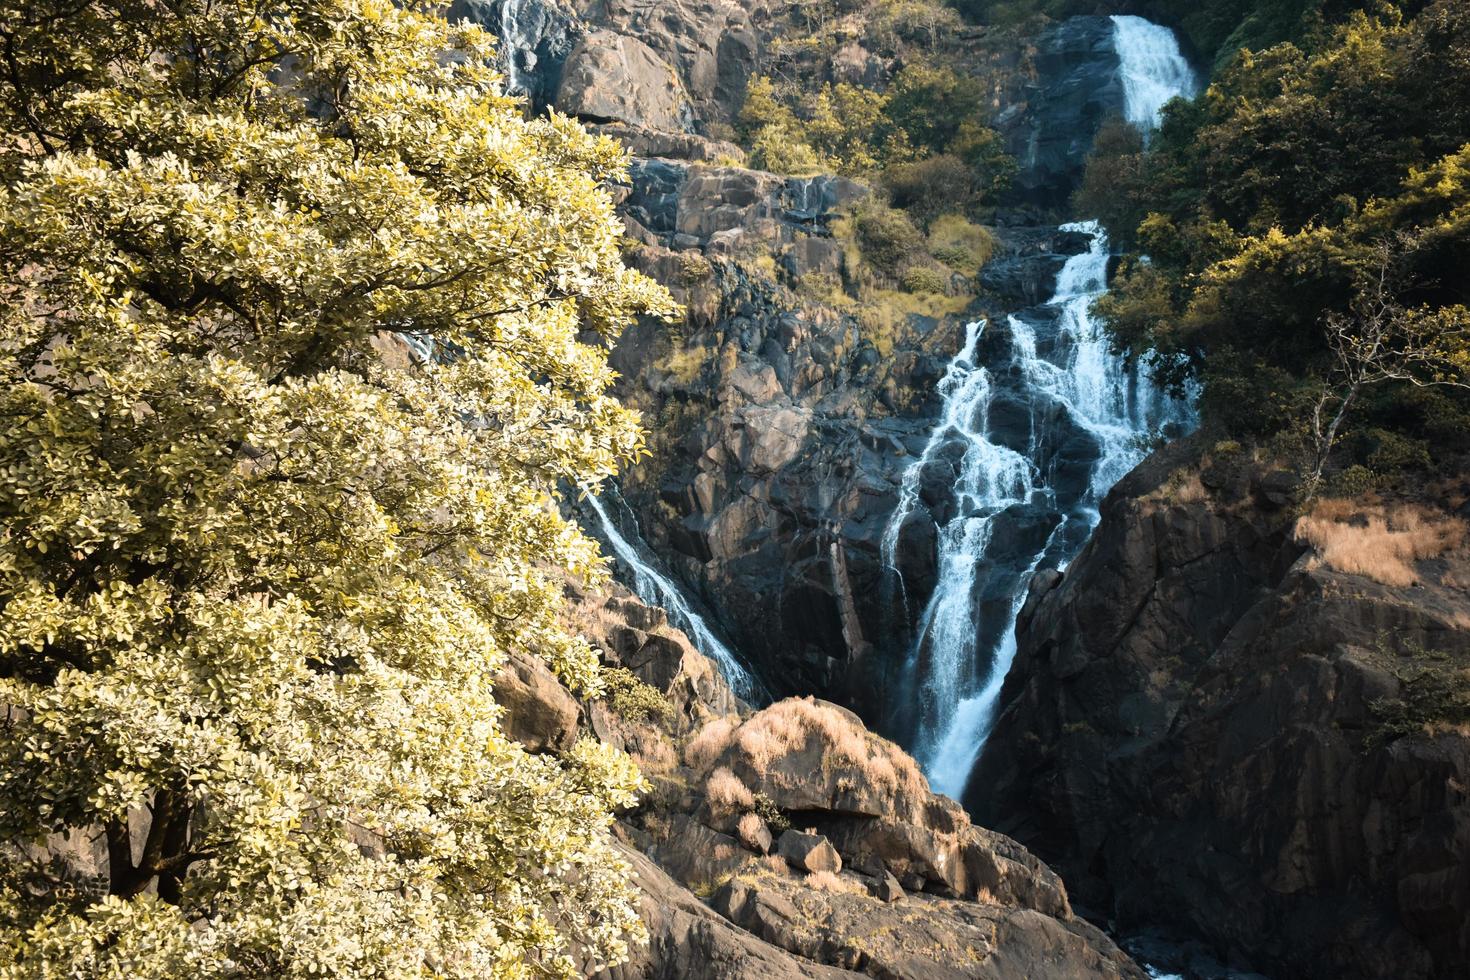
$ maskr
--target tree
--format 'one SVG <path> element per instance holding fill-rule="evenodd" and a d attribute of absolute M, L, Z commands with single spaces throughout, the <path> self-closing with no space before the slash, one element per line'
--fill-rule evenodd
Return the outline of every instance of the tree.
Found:
<path fill-rule="evenodd" d="M 1329 313 L 1324 319 L 1328 345 L 1336 362 L 1316 401 L 1310 425 L 1316 453 L 1307 487 L 1315 493 L 1345 420 L 1366 387 L 1390 381 L 1401 381 L 1420 387 L 1447 386 L 1470 390 L 1470 311 L 1463 306 L 1407 309 L 1397 299 L 1394 278 L 1403 251 L 1413 247 L 1407 242 L 1379 244 L 1377 264 L 1366 277 L 1348 313 Z"/>
<path fill-rule="evenodd" d="M 557 622 L 564 574 L 597 574 L 596 548 L 556 510 L 557 486 L 591 486 L 643 448 L 636 417 L 609 397 L 604 343 L 637 314 L 671 312 L 667 293 L 619 263 L 619 227 L 601 183 L 624 168 L 623 152 L 559 116 L 525 122 L 499 90 L 489 35 L 390 0 L 98 0 L 63 4 L 4 2 L 0 18 L 7 68 L 0 86 L 0 289 L 0 883 L 0 973 L 7 976 L 276 977 L 566 977 L 621 956 L 639 932 L 627 871 L 606 838 L 611 808 L 630 803 L 641 779 L 626 756 L 587 742 L 558 758 L 528 755 L 499 729 L 492 681 L 509 656 L 541 657 L 573 688 L 596 693 L 596 659 Z M 63 837 L 106 852 L 100 869 L 51 860 Z M 455 355 L 403 362 L 399 336 Z"/>

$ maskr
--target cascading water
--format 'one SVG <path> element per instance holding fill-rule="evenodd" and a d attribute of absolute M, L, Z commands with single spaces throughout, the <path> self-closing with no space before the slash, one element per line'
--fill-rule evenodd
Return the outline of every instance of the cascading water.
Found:
<path fill-rule="evenodd" d="M 1112 353 L 1104 331 L 1091 315 L 1091 305 L 1105 291 L 1109 252 L 1107 236 L 1095 221 L 1063 225 L 1058 231 L 1086 236 L 1088 249 L 1067 259 L 1058 276 L 1055 295 L 1039 309 L 1008 317 L 1003 337 L 992 338 L 989 366 L 981 363 L 980 348 L 987 324 L 970 323 L 963 346 L 940 381 L 941 416 L 922 455 L 904 472 L 897 507 L 881 541 L 883 563 L 896 579 L 903 526 L 919 511 L 926 468 L 948 464 L 956 473 L 948 512 L 938 520 L 936 585 L 917 621 L 907 669 L 917 678 L 918 710 L 913 749 L 936 790 L 959 798 L 992 726 L 1001 688 L 1016 651 L 1014 628 L 1029 580 L 1042 565 L 1065 566 L 1098 521 L 1099 505 L 1106 492 L 1142 458 L 1145 439 L 1168 426 L 1185 427 L 1192 421 L 1190 407 L 1166 396 L 1143 370 Z M 1115 36 L 1125 96 L 1125 116 L 1146 130 L 1156 125 L 1160 109 L 1170 98 L 1195 92 L 1196 80 L 1171 31 L 1135 17 L 1114 17 Z"/>
<path fill-rule="evenodd" d="M 764 688 L 694 610 L 679 587 L 645 560 L 636 545 L 625 537 L 599 497 L 588 495 L 585 499 L 599 523 L 601 533 L 632 578 L 634 591 L 647 604 L 664 608 L 673 624 L 684 632 L 699 651 L 715 661 L 736 695 L 750 703 L 761 703 L 770 700 Z M 627 520 L 633 521 L 633 514 L 611 485 L 604 495 L 615 500 L 627 513 Z"/>
<path fill-rule="evenodd" d="M 1124 90 L 1125 118 L 1146 133 L 1158 126 L 1163 105 L 1177 96 L 1192 97 L 1198 92 L 1198 79 L 1193 69 L 1181 53 L 1176 35 L 1170 29 L 1136 16 L 1112 16 L 1115 47 L 1120 57 L 1120 73 Z"/>
<path fill-rule="evenodd" d="M 526 95 L 528 91 L 519 61 L 533 46 L 532 40 L 526 37 L 521 27 L 524 0 L 502 0 L 498 36 L 500 40 L 500 66 L 504 76 L 504 91 L 510 95 Z"/>

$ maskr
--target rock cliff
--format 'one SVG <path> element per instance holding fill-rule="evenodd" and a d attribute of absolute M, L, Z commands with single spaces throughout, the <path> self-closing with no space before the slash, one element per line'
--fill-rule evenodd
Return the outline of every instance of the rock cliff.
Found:
<path fill-rule="evenodd" d="M 608 664 L 629 670 L 642 686 L 617 685 L 606 700 L 575 705 L 574 727 L 633 753 L 652 786 L 640 808 L 623 815 L 617 830 L 641 886 L 651 942 L 609 978 L 914 978 L 1110 978 L 1142 980 L 1145 974 L 1100 931 L 1073 913 L 1062 880 L 1015 841 L 973 825 L 957 803 L 931 793 L 912 759 L 836 705 L 809 698 L 784 700 L 757 712 L 735 699 L 713 665 L 667 624 L 664 613 L 618 590 L 576 596 L 574 623 L 604 651 Z M 532 749 L 564 745 L 568 696 L 543 667 L 507 701 L 508 727 Z"/>
<path fill-rule="evenodd" d="M 1083 903 L 1125 932 L 1152 927 L 1203 938 L 1213 956 L 1278 977 L 1459 978 L 1470 960 L 1470 718 L 1452 683 L 1470 664 L 1465 585 L 1470 558 L 1455 545 L 1464 528 L 1443 513 L 1459 496 L 1407 503 L 1328 502 L 1319 509 L 1333 549 L 1360 547 L 1356 564 L 1300 541 L 1289 478 L 1241 457 L 1233 444 L 1205 453 L 1188 441 L 1161 453 L 1122 482 L 1109 499 L 1097 534 L 1067 573 L 1038 576 L 1019 626 L 1019 651 L 1002 698 L 1003 712 L 981 758 L 967 803 L 977 819 L 1017 836 L 1059 867 Z M 1393 532 L 1377 533 L 1385 507 L 1391 522 L 1444 528 L 1447 536 L 1420 561 L 1397 562 Z"/>

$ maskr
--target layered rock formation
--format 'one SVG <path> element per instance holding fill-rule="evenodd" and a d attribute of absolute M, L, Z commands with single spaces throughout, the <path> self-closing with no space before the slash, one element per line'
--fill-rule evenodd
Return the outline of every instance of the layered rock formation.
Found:
<path fill-rule="evenodd" d="M 651 942 L 609 978 L 763 978 L 868 976 L 886 978 L 1142 978 L 1146 975 L 1101 932 L 1073 914 L 1062 880 L 1013 840 L 975 826 L 954 801 L 932 794 L 911 759 L 838 706 L 812 699 L 789 699 L 755 713 L 734 699 L 712 664 L 666 623 L 663 613 L 619 591 L 577 597 L 575 624 L 605 651 L 609 662 L 629 669 L 658 694 L 616 692 L 607 700 L 580 705 L 581 727 L 633 754 L 654 787 L 638 810 L 625 814 L 617 829 L 642 889 Z M 545 747 L 559 738 L 564 693 L 527 683 L 547 699 L 512 698 L 507 723 L 530 747 Z"/>
<path fill-rule="evenodd" d="M 573 3 L 562 0 L 466 0 L 456 7 L 531 55 L 506 54 L 535 109 L 552 104 L 616 135 L 635 153 L 629 185 L 616 191 L 634 249 L 631 262 L 671 286 L 690 311 L 680 326 L 644 323 L 627 332 L 614 354 L 624 398 L 642 409 L 657 439 L 655 459 L 625 475 L 623 488 L 654 551 L 710 608 L 719 624 L 777 693 L 821 693 L 886 724 L 904 698 L 901 655 L 936 572 L 932 522 L 914 519 L 903 548 L 910 605 L 878 601 L 885 576 L 879 544 L 906 465 L 922 449 L 938 403 L 932 392 L 974 314 L 927 317 L 896 313 L 881 331 L 865 324 L 824 293 L 852 284 L 857 271 L 830 226 L 869 191 L 832 177 L 792 178 L 745 169 L 739 149 L 709 135 L 727 133 L 750 77 L 774 60 L 818 86 L 827 80 L 882 85 L 902 61 L 901 42 L 861 33 L 863 4 L 843 8 L 836 53 L 813 58 L 785 42 L 810 30 L 799 7 L 783 3 L 738 4 L 727 0 Z M 1023 223 L 1042 220 L 1036 206 L 1062 204 L 1103 116 L 1122 106 L 1106 18 L 1081 18 L 1056 26 L 1032 43 L 1008 34 L 967 31 L 926 41 L 971 64 L 992 89 L 1006 143 L 1024 164 L 1017 206 L 999 216 L 999 271 L 989 274 L 990 313 L 1035 304 L 1049 294 L 1060 255 L 1079 244 Z M 938 474 L 925 506 L 952 507 Z"/>
<path fill-rule="evenodd" d="M 1448 528 L 1444 554 L 1397 568 L 1391 541 L 1362 537 L 1369 575 L 1341 572 L 1296 538 L 1289 477 L 1253 464 L 1230 445 L 1198 462 L 1200 447 L 1187 443 L 1155 456 L 1110 496 L 1099 532 L 1065 576 L 1039 576 L 1021 620 L 1017 658 L 1003 695 L 1003 712 L 983 755 L 967 802 L 977 817 L 1027 842 L 1059 867 L 1082 901 L 1126 931 L 1153 927 L 1205 938 L 1213 955 L 1281 977 L 1463 977 L 1470 950 L 1470 729 L 1452 690 L 1470 662 L 1465 586 L 1470 558 L 1450 546 L 1459 531 L 1431 505 L 1394 519 Z M 1334 535 L 1369 535 L 1373 517 L 1335 501 Z"/>

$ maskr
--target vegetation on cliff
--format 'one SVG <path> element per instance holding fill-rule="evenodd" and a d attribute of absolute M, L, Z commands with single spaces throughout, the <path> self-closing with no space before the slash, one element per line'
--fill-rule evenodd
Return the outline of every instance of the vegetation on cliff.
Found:
<path fill-rule="evenodd" d="M 1174 381 L 1201 380 L 1205 418 L 1237 435 L 1274 438 L 1311 468 L 1340 435 L 1349 451 L 1338 462 L 1390 472 L 1429 464 L 1431 443 L 1443 458 L 1465 448 L 1470 402 L 1453 390 L 1470 378 L 1470 317 L 1464 270 L 1470 263 L 1470 105 L 1470 8 L 1442 0 L 1413 15 L 1390 5 L 1352 13 L 1336 27 L 1259 51 L 1242 51 L 1220 70 L 1207 92 L 1192 104 L 1175 103 L 1149 146 L 1117 127 L 1101 136 L 1080 200 L 1148 260 L 1126 260 L 1116 287 L 1101 307 L 1122 346 L 1138 355 L 1150 350 Z M 1332 421 L 1346 416 L 1348 427 L 1334 430 Z"/>
<path fill-rule="evenodd" d="M 69 5 L 4 4 L 0 18 L 8 69 L 0 89 L 0 283 L 0 516 L 0 974 L 8 976 L 578 976 L 589 964 L 620 959 L 641 930 L 626 869 L 605 835 L 612 808 L 629 804 L 642 781 L 625 755 L 589 741 L 558 757 L 528 754 L 502 732 L 491 679 L 510 655 L 545 661 L 573 689 L 600 685 L 594 652 L 557 621 L 565 572 L 597 574 L 597 550 L 553 506 L 557 485 L 594 483 L 641 449 L 638 420 L 605 394 L 612 379 L 603 348 L 578 341 L 586 329 L 610 339 L 638 313 L 670 311 L 667 292 L 620 264 L 618 226 L 602 182 L 622 171 L 622 150 L 555 116 L 527 123 L 499 92 L 489 36 L 384 0 L 318 0 L 287 5 L 120 1 Z M 453 363 L 406 363 L 402 335 L 455 350 Z"/>

